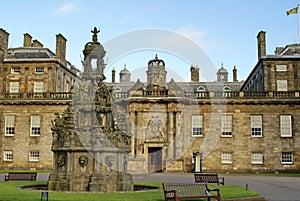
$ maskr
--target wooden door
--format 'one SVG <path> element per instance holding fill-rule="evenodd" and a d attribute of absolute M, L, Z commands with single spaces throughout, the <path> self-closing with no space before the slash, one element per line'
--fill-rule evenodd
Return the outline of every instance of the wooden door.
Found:
<path fill-rule="evenodd" d="M 160 147 L 150 147 L 148 148 L 149 158 L 149 172 L 161 172 L 162 170 L 162 148 Z"/>

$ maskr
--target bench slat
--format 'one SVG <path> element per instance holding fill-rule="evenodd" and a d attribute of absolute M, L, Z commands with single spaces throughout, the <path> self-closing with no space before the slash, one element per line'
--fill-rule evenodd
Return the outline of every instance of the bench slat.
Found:
<path fill-rule="evenodd" d="M 37 174 L 36 172 L 32 173 L 22 172 L 9 172 L 8 175 L 5 175 L 5 181 L 36 181 Z"/>
<path fill-rule="evenodd" d="M 191 198 L 213 198 L 217 200 L 221 200 L 220 199 L 219 189 L 216 189 L 212 190 L 208 188 L 207 183 L 162 183 L 164 192 L 165 200 L 165 201 L 170 200 L 174 200 L 178 201 L 182 199 Z M 211 191 L 217 191 L 217 194 L 212 194 L 208 193 Z"/>
<path fill-rule="evenodd" d="M 220 185 L 220 184 L 224 185 L 224 177 L 219 177 L 218 174 L 214 174 L 202 173 L 194 173 L 195 182 L 201 182 L 214 183 Z"/>

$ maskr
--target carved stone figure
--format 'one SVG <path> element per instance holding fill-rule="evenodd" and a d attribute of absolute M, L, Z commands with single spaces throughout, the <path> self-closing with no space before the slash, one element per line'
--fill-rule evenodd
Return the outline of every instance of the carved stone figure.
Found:
<path fill-rule="evenodd" d="M 81 172 L 85 172 L 86 170 L 86 169 L 88 162 L 88 158 L 85 156 L 80 156 L 78 160 L 80 167 Z"/>

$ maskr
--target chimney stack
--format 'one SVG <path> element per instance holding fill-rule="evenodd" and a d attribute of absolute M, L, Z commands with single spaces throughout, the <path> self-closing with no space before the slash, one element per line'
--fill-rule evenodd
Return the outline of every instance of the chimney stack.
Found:
<path fill-rule="evenodd" d="M 56 58 L 61 61 L 65 66 L 66 64 L 66 41 L 67 41 L 62 34 L 58 34 L 57 36 L 56 34 Z"/>
<path fill-rule="evenodd" d="M 191 81 L 194 82 L 199 82 L 199 70 L 198 66 L 191 65 L 190 72 L 191 70 Z"/>
<path fill-rule="evenodd" d="M 32 37 L 32 36 L 27 33 L 25 33 L 24 36 L 23 47 L 31 47 Z"/>
<path fill-rule="evenodd" d="M 237 82 L 237 71 L 236 66 L 234 66 L 233 73 L 233 82 Z"/>
<path fill-rule="evenodd" d="M 112 69 L 112 83 L 115 83 L 115 71 L 116 73 L 115 69 Z"/>
<path fill-rule="evenodd" d="M 7 33 L 4 29 L 0 28 L 0 62 L 2 62 L 2 58 L 4 58 L 6 56 L 8 47 L 9 33 Z"/>
<path fill-rule="evenodd" d="M 32 47 L 38 47 L 43 48 L 43 44 L 41 43 L 37 40 L 33 40 Z"/>
<path fill-rule="evenodd" d="M 264 31 L 260 31 L 257 36 L 258 52 L 258 60 L 262 59 L 260 58 L 266 56 L 266 41 L 265 36 L 266 32 Z"/>

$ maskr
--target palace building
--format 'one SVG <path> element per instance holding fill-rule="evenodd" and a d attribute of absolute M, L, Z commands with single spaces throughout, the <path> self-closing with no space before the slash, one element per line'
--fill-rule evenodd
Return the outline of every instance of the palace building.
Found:
<path fill-rule="evenodd" d="M 206 82 L 200 81 L 201 67 L 190 66 L 191 82 L 179 82 L 173 79 L 167 80 L 166 73 L 167 61 L 157 55 L 147 62 L 146 80 L 131 81 L 131 72 L 125 68 L 120 72 L 119 82 L 116 81 L 116 71 L 112 70 L 112 81 L 105 84 L 113 89 L 113 107 L 115 118 L 120 125 L 129 120 L 131 141 L 129 157 L 127 161 L 128 172 L 133 173 L 166 172 L 187 172 L 198 171 L 199 165 L 197 156 L 201 154 L 201 167 L 204 172 L 267 172 L 282 171 L 299 172 L 300 166 L 300 107 L 300 58 L 299 54 L 300 46 L 297 44 L 276 48 L 275 53 L 271 55 L 266 55 L 266 32 L 259 32 L 257 37 L 258 47 L 258 61 L 245 81 L 237 81 L 237 67 L 232 70 L 232 81 L 228 80 L 228 71 L 223 65 L 216 71 L 216 81 Z M 52 137 L 51 128 L 56 113 L 63 113 L 72 101 L 72 88 L 77 88 L 82 78 L 77 69 L 66 60 L 66 39 L 58 33 L 55 54 L 34 39 L 34 42 L 29 34 L 24 34 L 24 46 L 19 48 L 8 48 L 8 33 L 1 28 L 0 55 L 1 90 L 0 99 L 1 130 L 0 143 L 1 156 L 0 161 L 1 169 L 51 169 L 53 161 L 51 150 Z M 122 119 L 117 115 L 122 113 Z"/>
<path fill-rule="evenodd" d="M 1 132 L 0 139 L 0 148 L 1 152 L 0 163 L 0 169 L 51 169 L 53 165 L 51 147 L 52 136 L 51 127 L 51 122 L 55 117 L 55 113 L 62 113 L 68 106 L 72 100 L 70 92 L 74 86 L 78 85 L 80 79 L 76 67 L 66 60 L 66 40 L 62 34 L 56 35 L 56 54 L 46 48 L 37 40 L 32 40 L 32 38 L 28 33 L 24 34 L 24 43 L 22 47 L 12 48 L 8 48 L 9 34 L 4 30 L 0 28 L 0 114 L 1 118 L 0 125 Z"/>

